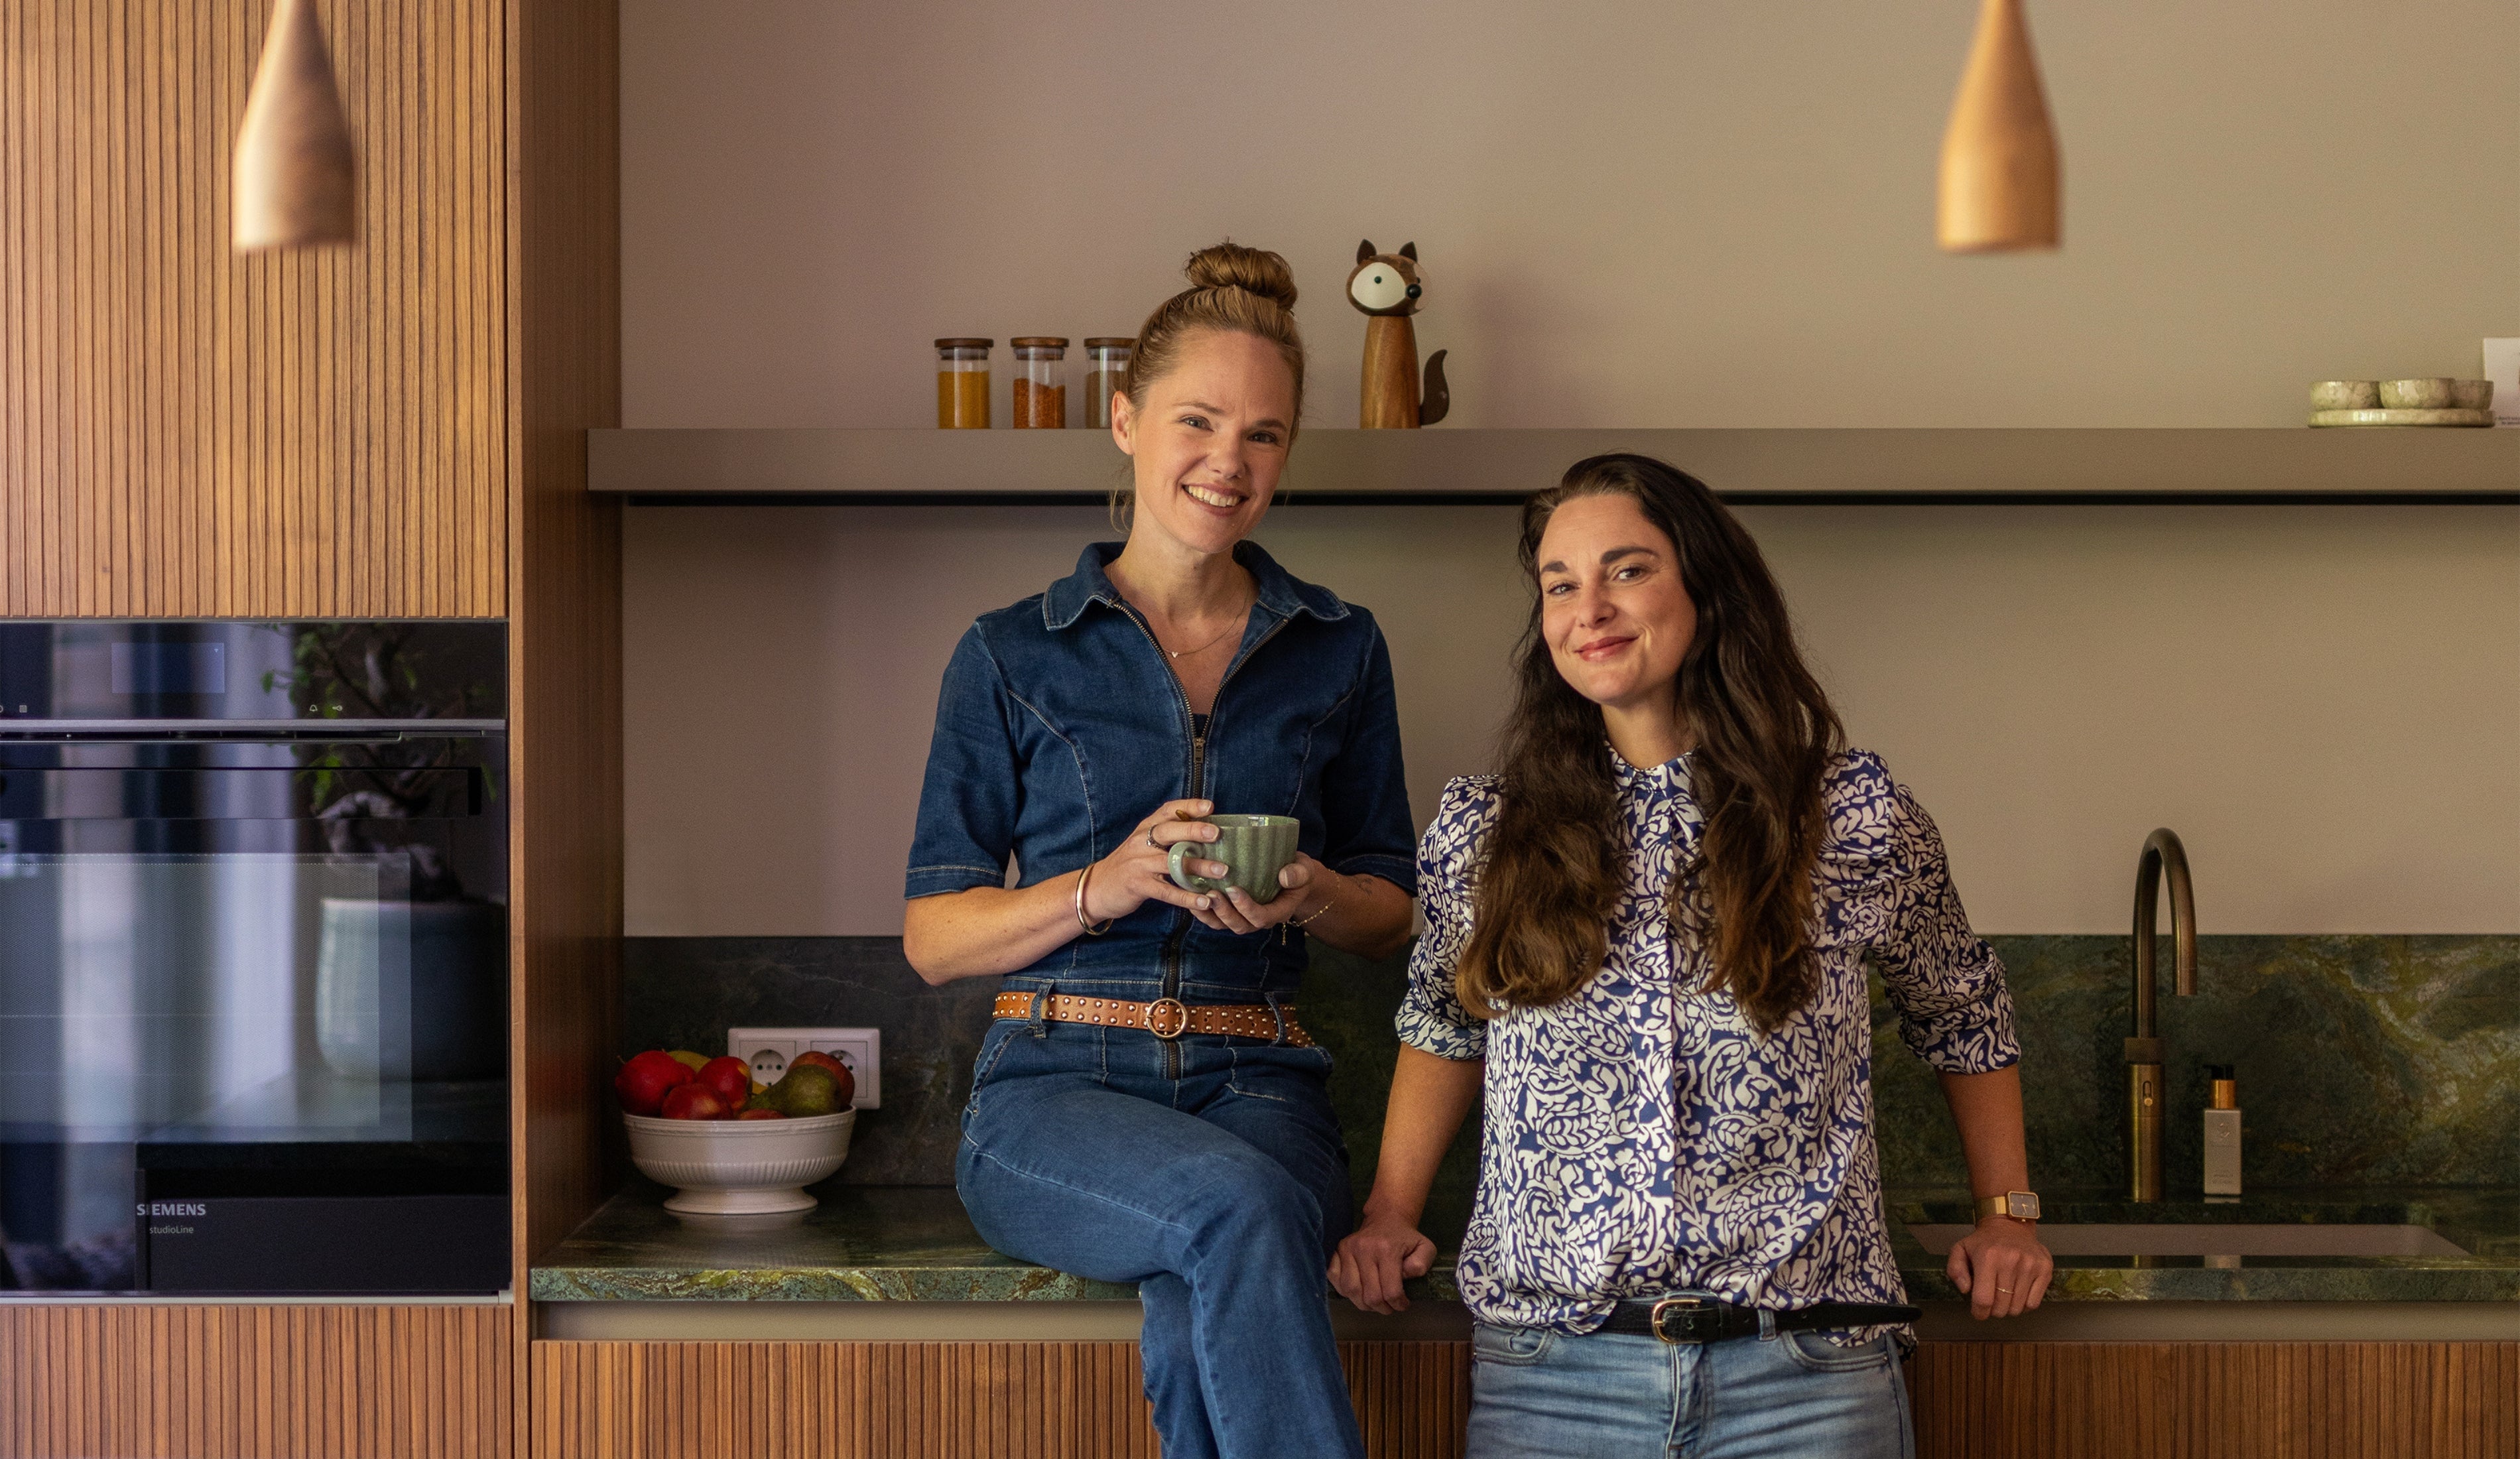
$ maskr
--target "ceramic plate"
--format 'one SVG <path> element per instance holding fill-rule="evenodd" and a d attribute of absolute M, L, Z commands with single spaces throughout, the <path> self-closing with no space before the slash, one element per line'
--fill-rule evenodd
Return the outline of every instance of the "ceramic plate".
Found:
<path fill-rule="evenodd" d="M 2491 410 L 2372 408 L 2314 411 L 2308 423 L 2313 427 L 2492 427 L 2496 422 Z"/>

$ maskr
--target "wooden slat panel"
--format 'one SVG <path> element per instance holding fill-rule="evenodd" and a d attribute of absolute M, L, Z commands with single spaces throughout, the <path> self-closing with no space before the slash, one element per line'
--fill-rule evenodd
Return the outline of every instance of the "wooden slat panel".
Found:
<path fill-rule="evenodd" d="M 608 1169 L 607 1140 L 619 1138 L 601 1102 L 618 1008 L 621 903 L 620 567 L 618 508 L 584 491 L 584 430 L 619 425 L 617 23 L 614 0 L 509 0 L 503 49 L 491 56 L 507 105 L 500 118 L 513 160 L 500 205 L 514 221 L 503 281 L 516 333 L 508 384 L 511 618 L 512 926 L 515 940 L 514 1131 L 518 1289 L 530 1258 L 591 1214 L 621 1167 L 616 1154 Z M 514 1413 L 518 1445 L 552 1456 L 627 1451 L 600 1409 L 581 1416 L 597 1432 L 557 1445 L 534 1440 L 522 1393 Z M 516 1368 L 524 1373 L 524 1329 L 518 1329 Z"/>
<path fill-rule="evenodd" d="M 506 612 L 509 402 L 502 0 L 319 0 L 361 165 L 362 240 L 356 248 L 236 258 L 228 249 L 230 150 L 270 11 L 266 0 L 14 0 L 0 8 L 0 616 L 498 616 Z"/>
<path fill-rule="evenodd" d="M 1927 1459 L 2000 1459 L 2033 1455 L 2079 1459 L 2133 1455 L 2194 1459 L 2507 1459 L 2520 1452 L 2520 1343 L 2080 1344 L 1923 1344 L 1909 1371 L 1920 1455 Z"/>
<path fill-rule="evenodd" d="M 506 1305 L 47 1305 L 0 1304 L 0 1459 L 206 1459 L 245 1455 L 407 1456 L 428 1459 L 497 1459 L 512 1452 L 510 1355 L 515 1309 Z"/>
<path fill-rule="evenodd" d="M 584 428 L 618 421 L 617 195 L 614 69 L 617 45 L 609 0 L 521 5 L 517 35 L 520 167 L 518 182 L 518 478 L 514 507 L 511 754 L 515 773 L 516 902 L 519 962 L 519 1184 L 529 1203 L 518 1228 L 518 1260 L 550 1245 L 591 1213 L 602 1194 L 603 1095 L 617 995 L 620 913 L 619 513 L 584 492 Z"/>
<path fill-rule="evenodd" d="M 1446 1459 L 1462 1453 L 1469 1403 L 1470 1359 L 1466 1342 L 1376 1342 L 1341 1344 L 1340 1353 L 1370 1459 Z"/>
<path fill-rule="evenodd" d="M 542 1341 L 530 1345 L 532 1453 L 575 1459 L 714 1459 L 732 1452 L 770 1459 L 869 1459 L 904 1455 L 945 1459 L 1155 1459 L 1156 1448 L 1135 1343 L 667 1343 Z M 1468 1402 L 1466 1343 L 1361 1343 L 1340 1346 L 1372 1459 L 1451 1459 L 1460 1454 Z"/>

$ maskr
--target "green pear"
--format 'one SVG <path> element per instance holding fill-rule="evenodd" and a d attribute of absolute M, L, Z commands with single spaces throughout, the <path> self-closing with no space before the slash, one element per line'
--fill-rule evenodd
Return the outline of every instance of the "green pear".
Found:
<path fill-rule="evenodd" d="M 802 1118 L 837 1113 L 842 1107 L 839 1101 L 837 1081 L 829 1071 L 812 1065 L 793 1066 L 762 1097 L 769 1107 L 793 1117 Z"/>

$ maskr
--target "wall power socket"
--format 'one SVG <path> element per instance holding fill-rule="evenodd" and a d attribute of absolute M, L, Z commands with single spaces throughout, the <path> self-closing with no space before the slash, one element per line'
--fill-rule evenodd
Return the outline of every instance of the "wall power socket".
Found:
<path fill-rule="evenodd" d="M 757 1082 L 773 1083 L 786 1072 L 789 1060 L 807 1051 L 828 1052 L 849 1069 L 855 1080 L 854 1109 L 874 1109 L 880 1105 L 880 1029 L 872 1028 L 829 1027 L 739 1027 L 728 1030 L 728 1055 L 748 1060 Z"/>

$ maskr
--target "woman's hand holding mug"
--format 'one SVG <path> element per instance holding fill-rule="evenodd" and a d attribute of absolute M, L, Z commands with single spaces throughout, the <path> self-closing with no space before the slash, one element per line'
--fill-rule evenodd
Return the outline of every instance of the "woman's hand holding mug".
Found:
<path fill-rule="evenodd" d="M 1306 890 L 1327 881 L 1327 869 L 1300 851 L 1277 873 L 1282 894 L 1260 903 L 1240 887 L 1227 886 L 1210 892 L 1181 887 L 1172 877 L 1176 868 L 1190 876 L 1219 883 L 1234 873 L 1231 864 L 1185 852 L 1175 858 L 1176 843 L 1203 846 L 1219 840 L 1220 828 L 1204 818 L 1214 813 L 1213 801 L 1186 798 L 1167 801 L 1144 820 L 1120 846 L 1095 864 L 1084 897 L 1085 916 L 1099 926 L 1106 919 L 1127 916 L 1150 899 L 1185 908 L 1208 928 L 1243 935 L 1263 931 L 1316 910 Z"/>

